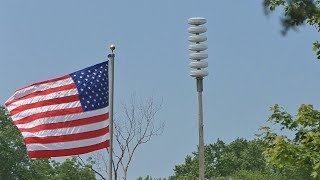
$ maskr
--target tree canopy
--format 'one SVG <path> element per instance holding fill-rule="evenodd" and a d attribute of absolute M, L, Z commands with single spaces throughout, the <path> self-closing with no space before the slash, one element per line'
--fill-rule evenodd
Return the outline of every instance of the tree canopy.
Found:
<path fill-rule="evenodd" d="M 268 0 L 264 0 L 263 2 L 265 10 L 268 13 L 275 10 L 276 8 L 281 7 L 283 8 L 284 12 L 284 14 L 281 20 L 283 28 L 282 32 L 284 35 L 291 29 L 295 29 L 300 26 L 306 23 L 311 26 L 315 27 L 319 33 L 320 31 L 320 0 Z M 320 59 L 320 45 L 319 41 L 315 41 L 313 44 L 313 49 L 316 53 L 318 59 Z"/>
<path fill-rule="evenodd" d="M 253 140 L 249 141 L 243 138 L 239 138 L 234 141 L 228 144 L 227 144 L 221 140 L 217 140 L 217 142 L 205 146 L 205 177 L 208 178 L 217 177 L 215 178 L 224 177 L 253 177 L 272 177 L 272 179 L 276 179 L 281 176 L 279 176 L 275 173 L 273 173 L 272 169 L 267 164 L 264 158 L 262 153 L 264 150 L 264 142 L 259 140 Z M 184 164 L 178 165 L 175 166 L 174 171 L 175 174 L 168 179 L 174 180 L 185 179 L 197 179 L 198 173 L 198 156 L 197 152 L 193 152 L 193 156 L 186 156 Z"/>
<path fill-rule="evenodd" d="M 258 180 L 302 180 L 315 179 L 319 178 L 319 126 L 320 112 L 313 110 L 312 106 L 304 106 L 299 110 L 300 114 L 297 121 L 289 119 L 293 117 L 279 110 L 278 105 L 269 120 L 276 122 L 282 125 L 281 127 L 299 127 L 294 138 L 290 140 L 287 136 L 277 134 L 268 127 L 261 128 L 264 132 L 262 138 L 250 140 L 239 138 L 232 142 L 227 144 L 221 140 L 217 140 L 216 142 L 205 146 L 205 177 L 209 179 L 213 177 L 217 180 L 228 178 L 235 179 Z M 175 166 L 173 176 L 169 177 L 169 180 L 197 179 L 198 175 L 198 155 L 196 151 L 192 155 L 188 155 L 183 164 Z M 318 124 L 317 128 L 314 124 Z"/>
<path fill-rule="evenodd" d="M 267 144 L 267 148 L 264 152 L 268 162 L 281 169 L 285 173 L 289 175 L 296 174 L 295 176 L 301 179 L 310 179 L 311 177 L 319 179 L 320 177 L 320 112 L 311 105 L 306 105 L 302 104 L 298 110 L 297 115 L 294 116 L 290 114 L 278 105 L 273 105 L 272 110 L 273 114 L 270 116 L 269 121 L 279 126 L 281 130 L 286 132 L 281 134 L 268 127 L 262 127 L 263 134 L 263 138 Z M 299 171 L 299 174 L 294 173 Z"/>

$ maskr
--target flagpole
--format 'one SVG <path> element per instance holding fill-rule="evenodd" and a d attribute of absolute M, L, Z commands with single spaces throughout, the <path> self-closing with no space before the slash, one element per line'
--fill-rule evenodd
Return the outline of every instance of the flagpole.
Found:
<path fill-rule="evenodd" d="M 114 55 L 115 45 L 111 44 L 113 45 L 110 45 L 111 54 L 108 55 L 109 61 L 108 69 L 109 77 L 109 132 L 110 136 L 109 155 L 109 166 L 108 164 L 109 172 L 109 180 L 112 180 L 112 175 L 113 169 L 112 165 L 113 159 L 113 113 L 114 95 L 114 61 L 115 53 Z"/>

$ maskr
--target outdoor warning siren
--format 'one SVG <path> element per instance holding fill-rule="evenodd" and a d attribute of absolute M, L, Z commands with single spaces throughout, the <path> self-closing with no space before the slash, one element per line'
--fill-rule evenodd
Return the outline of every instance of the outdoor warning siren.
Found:
<path fill-rule="evenodd" d="M 193 52 L 191 52 L 188 58 L 192 61 L 189 65 L 192 69 L 189 75 L 198 79 L 202 79 L 209 74 L 208 71 L 204 70 L 204 68 L 208 67 L 208 63 L 202 60 L 208 58 L 208 54 L 204 53 L 203 51 L 207 50 L 208 46 L 203 43 L 207 41 L 207 38 L 203 33 L 207 32 L 207 28 L 203 25 L 208 21 L 204 18 L 200 17 L 196 17 L 188 19 L 188 24 L 192 25 L 188 28 L 188 32 L 191 34 L 188 39 L 190 43 L 189 47 L 188 49 Z"/>

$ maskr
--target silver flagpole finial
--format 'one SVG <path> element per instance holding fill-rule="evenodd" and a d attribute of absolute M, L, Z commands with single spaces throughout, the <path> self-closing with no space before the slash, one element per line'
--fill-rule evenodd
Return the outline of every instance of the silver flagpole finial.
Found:
<path fill-rule="evenodd" d="M 112 50 L 112 54 L 113 54 L 116 47 L 114 44 L 111 44 L 110 47 L 111 52 Z"/>

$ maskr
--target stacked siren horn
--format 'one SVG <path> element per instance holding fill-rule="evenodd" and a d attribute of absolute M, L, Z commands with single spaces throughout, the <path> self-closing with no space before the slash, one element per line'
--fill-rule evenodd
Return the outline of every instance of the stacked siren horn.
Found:
<path fill-rule="evenodd" d="M 189 75 L 198 79 L 204 79 L 202 78 L 208 75 L 208 71 L 204 70 L 204 68 L 208 67 L 208 63 L 202 60 L 208 58 L 208 54 L 202 51 L 204 51 L 208 48 L 206 44 L 203 43 L 208 39 L 205 35 L 201 35 L 207 31 L 207 27 L 202 26 L 207 22 L 205 18 L 199 17 L 195 17 L 193 18 L 188 19 L 188 24 L 191 25 L 188 29 L 188 31 L 191 35 L 189 37 L 189 42 L 192 42 L 189 46 L 189 50 L 191 51 L 190 56 L 191 61 L 190 66 L 193 70 L 192 69 Z"/>
<path fill-rule="evenodd" d="M 205 168 L 204 164 L 205 164 L 204 148 L 203 115 L 202 101 L 203 83 L 203 78 L 209 74 L 204 68 L 208 67 L 208 63 L 203 60 L 209 57 L 204 51 L 207 49 L 207 45 L 203 42 L 207 41 L 207 37 L 203 34 L 208 30 L 203 25 L 207 22 L 205 18 L 195 17 L 188 19 L 188 24 L 191 25 L 188 29 L 189 34 L 190 32 L 189 40 L 191 44 L 189 46 L 189 50 L 191 51 L 190 56 L 191 61 L 190 66 L 192 69 L 190 73 L 191 76 L 196 78 L 197 83 L 198 101 L 198 108 L 199 138 L 199 146 L 198 150 L 199 158 L 199 180 L 204 180 Z"/>

